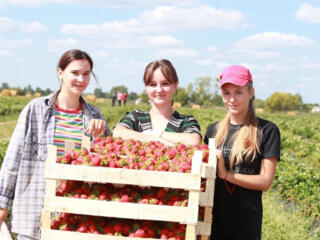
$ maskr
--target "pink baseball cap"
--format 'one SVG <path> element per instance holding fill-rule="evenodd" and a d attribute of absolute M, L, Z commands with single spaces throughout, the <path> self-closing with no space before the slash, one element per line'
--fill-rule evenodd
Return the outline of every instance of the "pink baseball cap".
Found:
<path fill-rule="evenodd" d="M 227 83 L 231 83 L 238 86 L 243 86 L 247 84 L 250 80 L 252 83 L 252 77 L 250 71 L 246 68 L 242 66 L 238 65 L 232 65 L 223 70 L 220 76 L 220 83 L 219 81 L 220 87 Z"/>

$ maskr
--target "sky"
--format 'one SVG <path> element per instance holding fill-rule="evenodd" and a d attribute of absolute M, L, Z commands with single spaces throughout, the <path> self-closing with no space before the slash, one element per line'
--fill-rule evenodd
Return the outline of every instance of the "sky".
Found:
<path fill-rule="evenodd" d="M 259 1 L 245 0 L 102 0 L 0 0 L 0 84 L 5 82 L 14 87 L 25 87 L 29 84 L 33 87 L 58 89 L 59 85 L 56 73 L 56 65 L 61 55 L 69 49 L 78 48 L 88 52 L 94 62 L 93 72 L 98 76 L 98 83 L 92 80 L 86 92 L 92 92 L 96 88 L 101 88 L 104 92 L 109 91 L 114 86 L 125 85 L 129 91 L 140 93 L 144 90 L 143 73 L 146 65 L 152 61 L 165 58 L 171 61 L 177 71 L 179 79 L 179 86 L 185 87 L 200 77 L 207 76 L 217 78 L 225 67 L 235 64 L 248 67 L 252 73 L 256 98 L 265 100 L 275 92 L 288 92 L 294 94 L 300 94 L 304 103 L 320 103 L 320 1 L 278 0 Z"/>

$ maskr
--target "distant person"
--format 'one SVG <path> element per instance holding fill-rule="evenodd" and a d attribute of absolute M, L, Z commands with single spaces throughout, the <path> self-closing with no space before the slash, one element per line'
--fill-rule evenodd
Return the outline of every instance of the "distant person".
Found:
<path fill-rule="evenodd" d="M 136 110 L 125 115 L 116 126 L 113 132 L 113 137 L 121 137 L 125 139 L 136 139 L 142 141 L 159 141 L 170 146 L 176 143 L 183 143 L 187 145 L 194 145 L 201 142 L 201 138 L 200 127 L 197 121 L 194 117 L 180 114 L 172 108 L 172 100 L 178 86 L 178 77 L 175 70 L 170 61 L 164 59 L 152 62 L 148 64 L 145 70 L 143 79 L 144 81 L 146 93 L 152 103 L 151 111 L 146 111 Z"/>
<path fill-rule="evenodd" d="M 215 138 L 216 146 L 220 151 L 217 167 L 217 176 L 215 186 L 213 216 L 212 231 L 210 239 L 219 240 L 225 239 L 232 240 L 257 240 L 261 239 L 262 216 L 262 191 L 267 191 L 272 183 L 276 169 L 277 163 L 280 158 L 280 133 L 278 127 L 272 122 L 256 117 L 254 107 L 254 91 L 252 78 L 251 74 L 247 68 L 240 66 L 234 65 L 223 70 L 220 76 L 220 85 L 222 98 L 227 111 L 225 118 L 218 122 L 211 124 L 207 129 L 204 141 L 207 143 L 209 138 Z"/>
<path fill-rule="evenodd" d="M 115 105 L 116 98 L 116 94 L 113 92 L 111 97 L 112 101 L 112 107 L 116 106 Z"/>
<path fill-rule="evenodd" d="M 12 201 L 13 201 L 12 212 L 12 231 L 18 234 L 17 239 L 40 239 L 39 233 L 41 224 L 41 211 L 42 210 L 46 184 L 44 176 L 47 153 L 46 149 L 48 144 L 56 145 L 58 150 L 58 156 L 64 153 L 64 144 L 66 140 L 74 140 L 77 148 L 81 148 L 82 134 L 95 136 L 111 134 L 103 118 L 99 109 L 87 103 L 81 96 L 89 84 L 93 66 L 92 60 L 88 54 L 80 50 L 75 49 L 65 52 L 61 57 L 57 66 L 57 73 L 61 83 L 58 91 L 48 96 L 36 98 L 30 101 L 20 114 L 17 124 L 10 140 L 0 173 L 0 226 L 5 219 Z"/>
<path fill-rule="evenodd" d="M 126 105 L 127 99 L 127 94 L 125 91 L 122 95 L 123 104 Z"/>
<path fill-rule="evenodd" d="M 119 92 L 117 94 L 118 105 L 121 106 L 122 100 L 122 94 L 123 93 Z"/>

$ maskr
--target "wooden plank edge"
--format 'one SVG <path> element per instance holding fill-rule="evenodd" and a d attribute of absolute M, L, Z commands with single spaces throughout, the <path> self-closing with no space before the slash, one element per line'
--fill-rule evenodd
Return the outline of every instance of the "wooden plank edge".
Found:
<path fill-rule="evenodd" d="M 200 191 L 200 180 L 201 176 L 196 174 L 186 173 L 164 172 L 158 171 L 136 170 L 120 168 L 96 167 L 91 166 L 56 164 L 48 164 L 46 169 L 45 176 L 48 179 L 65 179 L 83 181 L 92 182 L 109 183 L 124 184 L 145 186 L 164 187 L 198 191 Z"/>
<path fill-rule="evenodd" d="M 196 224 L 197 220 L 194 215 L 198 212 L 198 206 L 195 208 L 176 206 L 158 205 L 154 205 L 134 203 L 127 203 L 110 201 L 96 200 L 80 199 L 61 197 L 57 197 L 45 196 L 44 201 L 44 210 L 54 212 L 65 212 L 69 213 L 99 216 L 104 217 L 127 218 L 139 220 L 152 220 L 159 221 L 178 222 L 184 224 Z"/>

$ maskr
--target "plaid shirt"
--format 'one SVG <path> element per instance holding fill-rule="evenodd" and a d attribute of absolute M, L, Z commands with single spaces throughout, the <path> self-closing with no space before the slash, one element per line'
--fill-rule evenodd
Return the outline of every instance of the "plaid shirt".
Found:
<path fill-rule="evenodd" d="M 41 219 L 41 213 L 45 191 L 45 180 L 44 176 L 47 151 L 47 144 L 53 144 L 55 121 L 55 109 L 54 102 L 58 92 L 46 97 L 36 98 L 30 101 L 21 113 L 17 124 L 10 141 L 2 166 L 0 174 L 0 208 L 8 209 L 13 199 L 12 216 L 12 231 L 24 235 L 39 238 L 39 234 Z M 93 119 L 103 119 L 100 110 L 93 106 L 86 103 L 82 97 L 80 99 L 83 106 L 83 120 L 84 130 L 88 127 L 89 122 Z M 106 133 L 110 134 L 108 127 L 106 127 Z"/>

